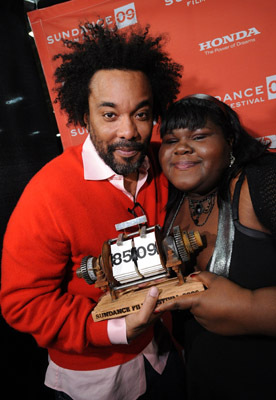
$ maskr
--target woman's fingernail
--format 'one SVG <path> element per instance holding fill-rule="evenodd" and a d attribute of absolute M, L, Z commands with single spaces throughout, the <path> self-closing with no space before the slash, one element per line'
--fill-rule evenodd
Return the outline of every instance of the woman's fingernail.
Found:
<path fill-rule="evenodd" d="M 160 311 L 156 309 L 156 310 L 153 311 L 154 314 L 159 314 L 160 312 Z"/>
<path fill-rule="evenodd" d="M 150 296 L 155 298 L 158 297 L 159 293 L 158 288 L 156 287 L 151 287 L 149 291 L 149 294 Z"/>
<path fill-rule="evenodd" d="M 193 273 L 188 276 L 192 278 L 197 276 L 200 272 L 195 272 L 197 273 Z"/>

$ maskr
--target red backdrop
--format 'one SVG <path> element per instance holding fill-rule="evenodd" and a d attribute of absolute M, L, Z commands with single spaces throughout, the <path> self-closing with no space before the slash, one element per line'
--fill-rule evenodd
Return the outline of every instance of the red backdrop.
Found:
<path fill-rule="evenodd" d="M 276 102 L 276 74 L 275 51 L 276 33 L 275 26 L 276 1 L 272 0 L 255 1 L 251 0 L 137 0 L 132 2 L 127 0 L 72 0 L 46 8 L 33 11 L 28 14 L 51 98 L 53 102 L 55 96 L 53 89 L 53 73 L 57 65 L 52 59 L 53 55 L 65 49 L 60 38 L 77 39 L 80 33 L 79 25 L 87 21 L 91 23 L 99 21 L 106 26 L 116 23 L 119 29 L 138 23 L 142 25 L 150 24 L 152 34 L 167 33 L 169 38 L 166 49 L 174 60 L 182 64 L 184 68 L 181 93 L 179 97 L 194 93 L 208 93 L 224 101 L 238 112 L 244 125 L 253 136 L 270 143 L 271 149 L 276 149 L 276 131 L 274 125 Z M 81 127 L 67 126 L 66 114 L 61 113 L 57 104 L 53 105 L 64 148 L 82 142 L 88 133 Z"/>

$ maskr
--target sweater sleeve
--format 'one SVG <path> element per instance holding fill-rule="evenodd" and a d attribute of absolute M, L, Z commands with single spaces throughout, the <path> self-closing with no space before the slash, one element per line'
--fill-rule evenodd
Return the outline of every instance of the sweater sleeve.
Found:
<path fill-rule="evenodd" d="M 67 273 L 72 274 L 70 241 L 66 241 L 56 221 L 46 195 L 47 189 L 32 183 L 27 186 L 10 219 L 4 239 L 2 259 L 2 276 L 1 299 L 2 313 L 7 322 L 17 330 L 32 334 L 41 347 L 57 349 L 61 351 L 82 353 L 87 346 L 110 346 L 107 330 L 107 322 L 94 322 L 91 315 L 91 311 L 96 304 L 96 300 L 72 291 L 68 293 L 66 285 L 70 278 Z"/>

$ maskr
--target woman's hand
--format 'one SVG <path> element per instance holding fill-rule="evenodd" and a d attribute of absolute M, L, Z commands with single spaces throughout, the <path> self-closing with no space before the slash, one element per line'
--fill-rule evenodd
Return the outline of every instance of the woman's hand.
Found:
<path fill-rule="evenodd" d="M 158 315 L 154 312 L 158 298 L 159 292 L 157 288 L 153 286 L 149 290 L 146 296 L 142 307 L 139 311 L 132 314 L 126 316 L 126 323 L 127 337 L 128 341 L 132 340 L 142 333 L 147 329 L 149 325 L 153 324 L 162 314 L 158 312 Z"/>
<path fill-rule="evenodd" d="M 276 288 L 265 288 L 252 291 L 241 287 L 225 278 L 209 272 L 205 271 L 204 272 L 196 273 L 190 275 L 189 280 L 196 280 L 202 282 L 206 288 L 205 291 L 189 295 L 185 295 L 173 301 L 161 305 L 155 310 L 162 312 L 169 310 L 184 310 L 189 309 L 199 323 L 208 330 L 215 333 L 225 335 L 258 334 L 276 335 Z"/>

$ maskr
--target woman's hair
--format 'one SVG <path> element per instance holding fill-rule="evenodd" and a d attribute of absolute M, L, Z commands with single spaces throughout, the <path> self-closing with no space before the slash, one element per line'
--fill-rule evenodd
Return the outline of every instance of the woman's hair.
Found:
<path fill-rule="evenodd" d="M 226 169 L 219 186 L 219 193 L 222 198 L 226 198 L 230 180 L 236 176 L 243 168 L 246 164 L 262 155 L 266 151 L 267 147 L 247 133 L 241 124 L 237 113 L 230 107 L 226 104 L 211 96 L 203 94 L 194 94 L 183 98 L 173 104 L 168 110 L 161 124 L 160 131 L 162 137 L 167 133 L 171 132 L 175 129 L 182 129 L 187 128 L 193 130 L 203 128 L 209 119 L 216 125 L 220 127 L 227 142 L 231 145 L 232 153 L 235 158 L 234 164 L 230 167 Z M 168 206 L 170 209 L 170 203 L 174 202 L 178 191 L 170 184 L 170 200 Z"/>
<path fill-rule="evenodd" d="M 163 49 L 164 36 L 153 37 L 149 35 L 149 28 L 119 31 L 115 29 L 108 30 L 100 25 L 86 24 L 81 27 L 83 32 L 83 41 L 63 41 L 70 50 L 63 54 L 57 54 L 54 59 L 62 58 L 62 64 L 55 70 L 55 77 L 57 97 L 55 101 L 60 103 L 60 108 L 68 113 L 68 123 L 75 123 L 85 127 L 84 115 L 88 113 L 89 84 L 94 74 L 99 70 L 109 70 L 113 69 L 141 71 L 146 75 L 150 83 L 153 95 L 153 116 L 156 120 L 163 115 L 168 106 L 176 99 L 179 90 L 182 66 L 172 61 Z"/>

